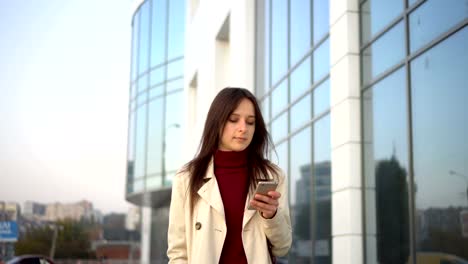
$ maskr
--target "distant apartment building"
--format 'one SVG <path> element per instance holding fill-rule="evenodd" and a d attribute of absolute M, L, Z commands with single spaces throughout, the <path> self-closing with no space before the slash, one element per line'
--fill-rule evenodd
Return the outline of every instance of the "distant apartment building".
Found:
<path fill-rule="evenodd" d="M 126 200 L 142 208 L 141 264 L 167 263 L 167 229 L 172 180 L 177 170 L 196 154 L 208 110 L 214 96 L 225 86 L 245 87 L 257 96 L 276 151 L 268 154 L 285 172 L 288 178 L 293 241 L 289 254 L 279 260 L 284 263 L 340 264 L 429 263 L 422 259 L 429 255 L 444 260 L 457 257 L 468 261 L 468 73 L 468 0 L 461 0 L 133 0 L 131 67 L 129 87 L 129 111 Z"/>
<path fill-rule="evenodd" d="M 39 203 L 32 201 L 27 201 L 24 203 L 23 210 L 23 215 L 25 218 L 32 219 L 30 220 L 35 219 L 39 220 L 44 218 L 46 211 L 46 205 L 41 203 Z"/>
<path fill-rule="evenodd" d="M 68 219 L 78 221 L 83 219 L 87 220 L 91 220 L 94 215 L 94 212 L 92 203 L 88 201 L 79 201 L 81 202 L 74 203 L 64 204 L 56 202 L 56 203 L 46 205 L 44 220 L 49 221 L 54 221 Z"/>

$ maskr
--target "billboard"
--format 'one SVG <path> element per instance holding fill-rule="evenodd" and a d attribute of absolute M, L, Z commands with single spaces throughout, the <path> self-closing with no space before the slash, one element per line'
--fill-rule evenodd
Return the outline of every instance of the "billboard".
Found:
<path fill-rule="evenodd" d="M 18 239 L 18 229 L 17 222 L 15 221 L 0 221 L 0 242 L 16 242 Z"/>

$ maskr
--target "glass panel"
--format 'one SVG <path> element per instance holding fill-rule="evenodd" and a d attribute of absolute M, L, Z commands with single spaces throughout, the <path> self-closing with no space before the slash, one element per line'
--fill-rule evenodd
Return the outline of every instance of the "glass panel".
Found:
<path fill-rule="evenodd" d="M 134 112 L 130 112 L 129 119 L 128 136 L 127 163 L 127 193 L 128 193 L 132 192 L 132 188 L 128 188 L 129 187 L 133 187 L 134 173 L 135 150 L 135 114 Z"/>
<path fill-rule="evenodd" d="M 316 116 L 329 109 L 330 107 L 330 83 L 329 79 L 328 79 L 314 89 L 314 113 L 313 111 L 314 116 Z"/>
<path fill-rule="evenodd" d="M 163 180 L 161 175 L 157 175 L 155 176 L 147 177 L 146 180 L 146 189 L 148 190 L 160 188 L 162 186 L 163 186 L 162 180 Z"/>
<path fill-rule="evenodd" d="M 311 227 L 311 221 L 310 217 L 311 213 L 311 153 L 311 127 L 306 128 L 291 139 L 291 156 L 290 160 L 291 164 L 290 181 L 290 202 L 291 218 L 293 230 L 293 244 L 289 254 L 290 263 L 311 263 L 312 254 Z"/>
<path fill-rule="evenodd" d="M 288 14 L 287 16 L 288 5 L 286 0 L 278 0 L 272 1 L 271 40 L 272 40 L 271 47 L 271 53 L 272 59 L 271 63 L 272 71 L 272 86 L 284 75 L 285 75 L 288 69 L 288 27 Z"/>
<path fill-rule="evenodd" d="M 150 88 L 149 95 L 150 100 L 156 97 L 163 95 L 164 91 L 164 84 L 156 86 L 151 89 Z"/>
<path fill-rule="evenodd" d="M 286 137 L 288 133 L 288 129 L 287 112 L 285 112 L 275 120 L 272 123 L 272 129 L 271 133 L 274 144 L 275 143 L 279 140 L 284 138 Z"/>
<path fill-rule="evenodd" d="M 417 235 L 418 263 L 425 263 L 423 256 L 437 251 L 441 257 L 453 255 L 468 262 L 468 236 L 467 232 L 468 204 L 468 117 L 467 113 L 468 89 L 468 53 L 466 49 L 468 41 L 468 27 L 465 27 L 444 41 L 420 56 L 411 63 L 411 81 L 413 106 L 414 158 L 415 191 Z M 458 264 L 463 262 L 457 259 Z"/>
<path fill-rule="evenodd" d="M 139 35 L 138 37 L 139 27 L 139 14 L 141 13 L 138 13 L 134 15 L 132 33 L 132 55 L 131 76 L 131 81 L 135 80 L 137 76 L 137 71 L 138 45 Z"/>
<path fill-rule="evenodd" d="M 133 85 L 132 83 L 131 92 L 131 99 L 133 100 L 135 97 L 137 93 L 137 88 L 136 81 Z"/>
<path fill-rule="evenodd" d="M 410 6 L 417 2 L 419 0 L 408 0 L 408 6 Z"/>
<path fill-rule="evenodd" d="M 287 176 L 288 174 L 288 141 L 286 141 L 277 146 L 275 146 L 277 156 L 273 155 L 272 161 L 280 167 Z"/>
<path fill-rule="evenodd" d="M 311 13 L 310 0 L 292 0 L 290 3 L 291 13 L 290 17 L 291 21 L 290 25 L 291 29 L 290 31 L 291 43 L 290 41 L 291 49 L 291 64 L 294 64 L 310 49 L 312 41 L 311 40 Z"/>
<path fill-rule="evenodd" d="M 166 45 L 166 6 L 166 0 L 153 0 L 152 5 L 152 24 L 151 33 L 152 31 L 151 40 L 151 66 L 155 66 L 161 64 L 165 61 Z"/>
<path fill-rule="evenodd" d="M 291 115 L 290 119 L 291 125 L 291 131 L 293 131 L 311 120 L 311 96 L 312 95 L 308 94 L 307 95 L 294 105 L 292 106 L 291 111 Z"/>
<path fill-rule="evenodd" d="M 265 123 L 268 123 L 270 119 L 270 113 L 269 109 L 270 96 L 266 96 L 262 102 L 261 105 L 262 109 L 262 113 Z"/>
<path fill-rule="evenodd" d="M 183 92 L 178 92 L 168 95 L 166 98 L 166 115 L 165 136 L 164 141 L 166 144 L 165 149 L 165 153 L 163 150 L 163 158 L 165 158 L 165 166 L 167 176 L 164 182 L 172 182 L 171 174 L 168 174 L 167 172 L 170 171 L 179 169 L 182 164 L 181 156 L 182 146 L 182 141 L 179 139 L 183 138 L 182 132 L 183 118 L 182 112 L 183 110 Z"/>
<path fill-rule="evenodd" d="M 182 76 L 184 72 L 184 63 L 183 65 L 184 60 L 182 59 L 171 62 L 171 63 L 168 64 L 167 69 L 167 79 L 171 79 L 173 78 Z"/>
<path fill-rule="evenodd" d="M 290 83 L 291 100 L 294 100 L 308 89 L 310 88 L 312 82 L 311 79 L 311 61 L 310 57 L 309 57 L 300 64 L 291 74 L 291 85 Z"/>
<path fill-rule="evenodd" d="M 409 255 L 409 232 L 408 169 L 408 148 L 407 105 L 405 68 L 401 68 L 364 92 L 363 99 L 364 131 L 365 179 L 366 195 L 365 199 L 366 207 L 367 263 L 407 263 Z"/>
<path fill-rule="evenodd" d="M 331 226 L 332 221 L 331 216 L 331 165 L 330 116 L 327 115 L 314 124 L 314 163 L 314 172 L 312 176 L 314 180 L 313 188 L 314 200 L 313 207 L 315 208 L 313 218 L 311 222 L 315 224 L 315 239 L 313 243 L 315 250 L 314 262 L 317 263 L 330 264 L 332 259 L 332 249 Z"/>
<path fill-rule="evenodd" d="M 264 1 L 265 8 L 264 12 L 265 18 L 265 27 L 264 31 L 265 43 L 265 47 L 263 48 L 264 56 L 264 65 L 260 66 L 261 67 L 265 67 L 264 70 L 264 75 L 265 93 L 270 89 L 272 85 L 270 82 L 270 71 L 272 66 L 270 62 L 271 57 L 270 56 L 270 29 L 271 25 L 270 16 L 270 1 Z M 262 52 L 262 49 L 258 50 L 254 51 L 256 52 Z"/>
<path fill-rule="evenodd" d="M 145 162 L 145 155 L 146 133 L 146 115 L 147 105 L 143 105 L 137 109 L 136 133 L 135 146 L 135 165 L 134 170 L 135 174 L 135 178 L 139 178 L 144 176 Z"/>
<path fill-rule="evenodd" d="M 167 84 L 167 89 L 166 87 L 167 92 L 176 91 L 174 90 L 179 90 L 183 89 L 183 85 L 184 85 L 182 77 L 181 79 L 177 79 L 169 82 Z"/>
<path fill-rule="evenodd" d="M 284 80 L 281 84 L 272 91 L 272 110 L 273 116 L 274 116 L 281 111 L 287 106 L 288 102 L 288 93 L 287 80 Z"/>
<path fill-rule="evenodd" d="M 326 75 L 329 73 L 330 67 L 330 46 L 329 39 L 328 39 L 322 43 L 314 52 L 313 63 L 314 63 L 313 68 L 313 82 L 316 82 L 321 79 Z"/>
<path fill-rule="evenodd" d="M 401 22 L 363 51 L 363 74 L 364 84 L 368 83 L 380 74 L 402 60 L 405 56 L 404 29 L 403 22 Z"/>
<path fill-rule="evenodd" d="M 313 38 L 314 40 L 314 44 L 315 44 L 325 36 L 329 31 L 329 0 L 315 0 L 313 4 L 313 30 L 314 34 Z"/>
<path fill-rule="evenodd" d="M 446 1 L 438 0 L 428 0 L 414 11 L 411 14 L 409 18 L 410 34 L 410 50 L 413 52 L 448 30 L 463 20 L 468 18 L 468 0 L 455 0 L 448 3 Z"/>
<path fill-rule="evenodd" d="M 140 94 L 137 97 L 137 105 L 141 105 L 147 102 L 147 98 L 148 94 L 147 92 L 144 92 Z"/>
<path fill-rule="evenodd" d="M 140 179 L 136 180 L 133 184 L 133 192 L 142 192 L 144 188 L 144 183 L 143 179 Z"/>
<path fill-rule="evenodd" d="M 379 32 L 384 29 L 387 25 L 403 13 L 404 3 L 402 0 L 393 1 L 383 0 L 368 0 L 362 5 L 361 10 L 361 17 L 362 21 L 361 26 L 361 40 L 364 45 L 373 37 Z"/>
<path fill-rule="evenodd" d="M 174 58 L 179 57 L 184 55 L 184 48 L 185 20 L 185 0 L 172 0 L 168 1 L 169 5 L 169 23 L 168 28 L 169 32 L 168 39 L 168 60 Z"/>
<path fill-rule="evenodd" d="M 150 86 L 154 86 L 154 85 L 162 83 L 164 81 L 165 67 L 166 66 L 161 66 L 163 67 L 159 67 L 151 71 L 150 76 Z"/>
<path fill-rule="evenodd" d="M 144 91 L 148 88 L 148 75 L 145 75 L 141 76 L 138 80 L 138 93 L 140 93 Z"/>
<path fill-rule="evenodd" d="M 146 1 L 140 8 L 139 13 L 140 11 L 140 16 L 139 49 L 139 66 L 138 70 L 139 74 L 140 74 L 148 70 L 149 66 L 149 34 L 150 36 L 149 27 L 150 22 L 149 19 L 149 1 Z"/>
<path fill-rule="evenodd" d="M 147 174 L 161 173 L 162 153 L 162 135 L 163 113 L 163 96 L 154 100 L 149 103 L 148 131 L 147 156 Z"/>

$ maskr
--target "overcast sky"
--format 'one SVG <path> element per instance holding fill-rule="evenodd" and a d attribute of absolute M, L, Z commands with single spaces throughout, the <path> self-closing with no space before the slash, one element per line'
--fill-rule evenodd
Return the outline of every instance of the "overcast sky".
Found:
<path fill-rule="evenodd" d="M 29 200 L 45 203 L 58 202 L 69 203 L 85 199 L 91 201 L 95 208 L 105 212 L 126 212 L 130 204 L 125 201 L 125 182 L 129 70 L 130 66 L 131 22 L 131 0 L 0 0 L 0 201 L 11 201 L 20 203 Z"/>

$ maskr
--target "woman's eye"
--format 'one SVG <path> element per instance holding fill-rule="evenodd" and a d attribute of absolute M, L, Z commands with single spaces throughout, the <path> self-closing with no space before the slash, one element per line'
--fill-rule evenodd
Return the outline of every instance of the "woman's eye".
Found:
<path fill-rule="evenodd" d="M 238 119 L 229 119 L 229 121 L 234 123 L 238 121 Z"/>
<path fill-rule="evenodd" d="M 250 121 L 246 123 L 249 125 L 254 125 L 256 123 L 254 121 Z"/>

